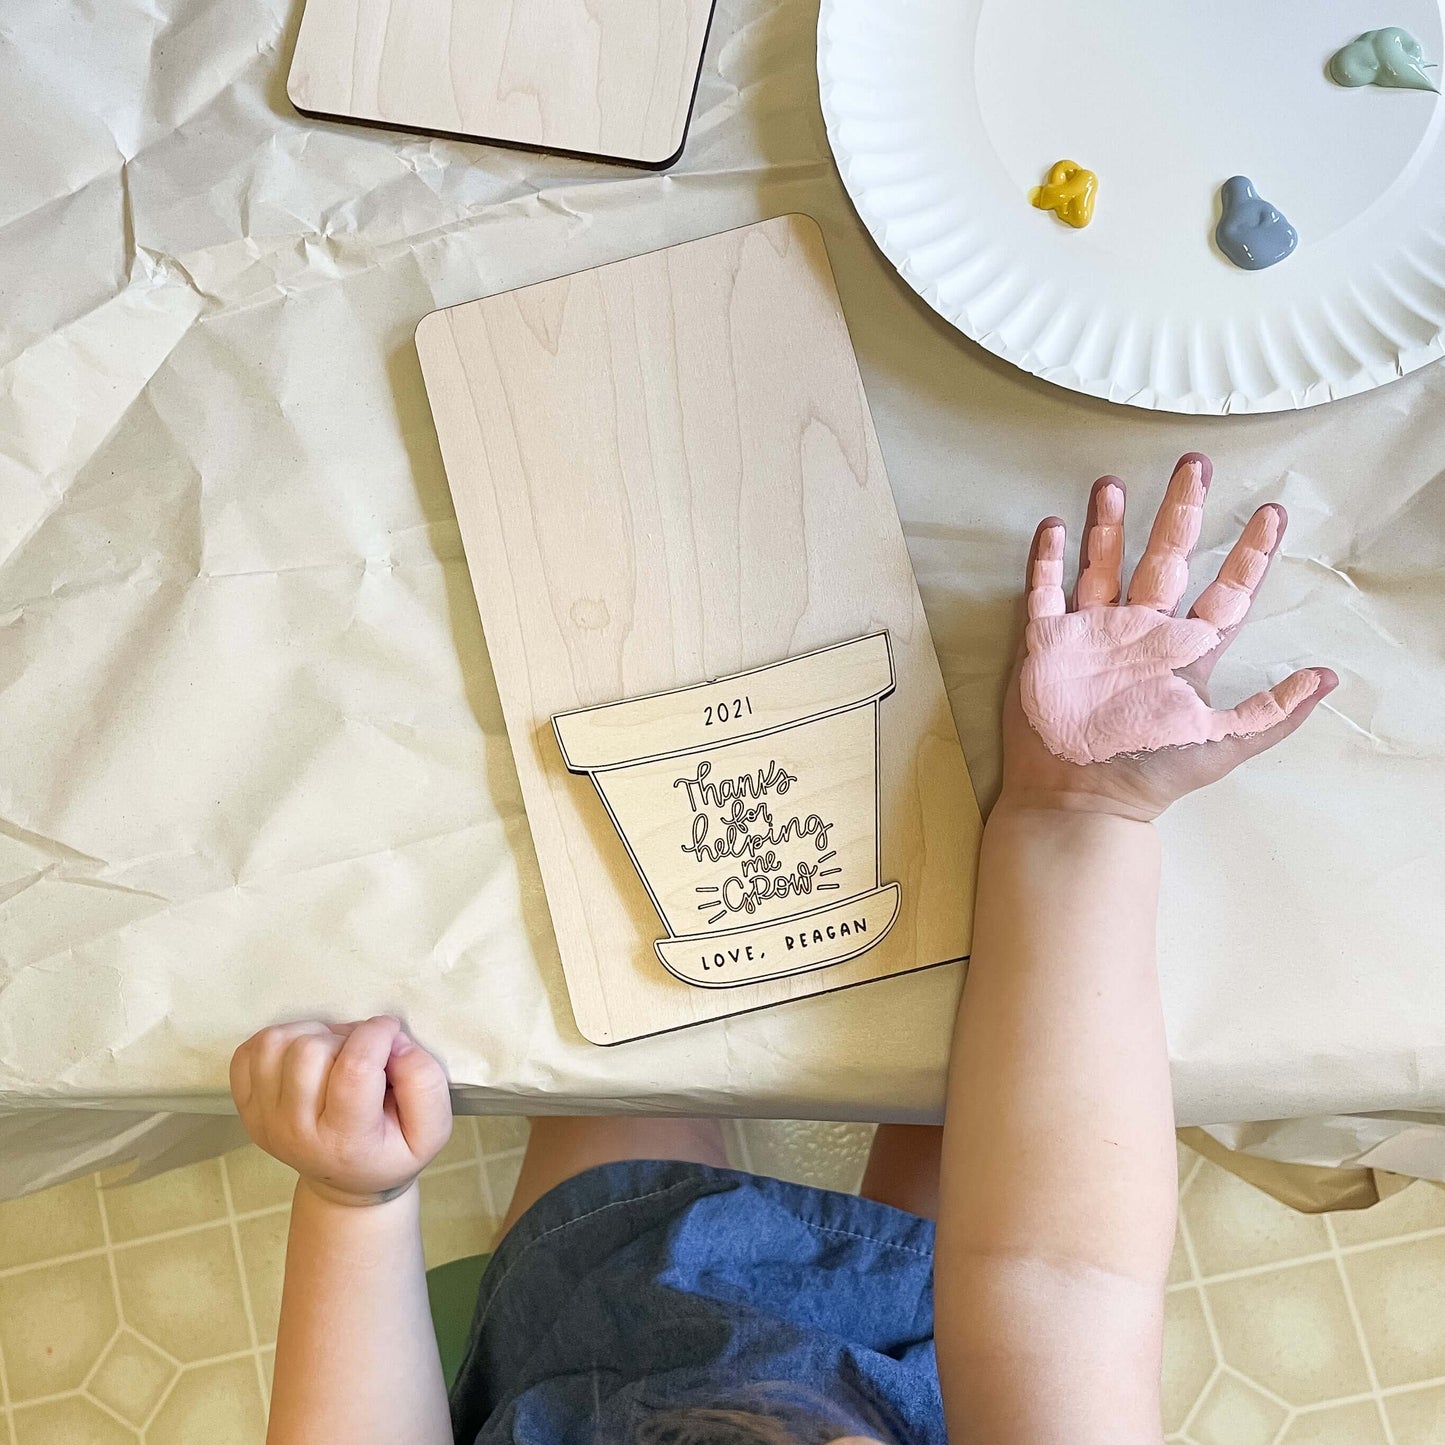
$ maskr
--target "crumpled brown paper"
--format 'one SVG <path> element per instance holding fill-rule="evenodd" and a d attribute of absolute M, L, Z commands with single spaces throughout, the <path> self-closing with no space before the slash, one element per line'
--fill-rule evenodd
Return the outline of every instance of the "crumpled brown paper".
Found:
<path fill-rule="evenodd" d="M 397 1010 L 445 1060 L 468 1109 L 612 1108 L 923 1120 L 938 1112 L 957 971 L 940 970 L 605 1051 L 575 1034 L 410 334 L 427 310 L 793 209 L 823 225 L 965 748 L 985 801 L 997 774 L 996 723 L 1028 533 L 1045 511 L 1077 517 L 1088 480 L 1115 469 L 1134 485 L 1135 544 L 1176 453 L 1201 446 L 1217 459 L 1199 580 L 1258 501 L 1284 501 L 1293 523 L 1255 620 L 1219 677 L 1233 699 L 1312 661 L 1334 665 L 1344 683 L 1300 737 L 1168 815 L 1162 966 L 1182 1122 L 1445 1108 L 1445 775 L 1439 719 L 1445 702 L 1445 372 L 1436 366 L 1373 394 L 1304 415 L 1192 421 L 1093 403 L 1026 377 L 968 344 L 917 301 L 872 248 L 840 188 L 817 111 L 812 7 L 783 0 L 720 0 L 683 161 L 663 175 L 302 120 L 283 95 L 299 7 L 279 0 L 129 0 L 95 8 L 13 0 L 0 63 L 0 737 L 0 1105 L 223 1111 L 227 1058 L 242 1036 L 276 1018 Z M 0 1191 L 41 1177 L 26 1161 L 35 1114 L 8 1130 Z"/>
<path fill-rule="evenodd" d="M 1415 1181 L 1407 1176 L 1370 1168 L 1331 1166 L 1279 1161 L 1223 1146 L 1209 1131 L 1196 1127 L 1178 1131 L 1181 1142 L 1221 1167 L 1292 1208 L 1305 1213 L 1364 1210 L 1389 1198 Z"/>

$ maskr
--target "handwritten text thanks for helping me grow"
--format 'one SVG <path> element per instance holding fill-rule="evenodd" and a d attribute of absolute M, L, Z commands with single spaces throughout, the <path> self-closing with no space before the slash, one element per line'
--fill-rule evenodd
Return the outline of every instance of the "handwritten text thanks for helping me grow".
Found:
<path fill-rule="evenodd" d="M 693 815 L 690 841 L 680 846 L 700 863 L 738 859 L 741 873 L 725 880 L 717 891 L 726 911 L 752 913 L 766 899 L 810 894 L 820 869 L 803 858 L 786 874 L 779 876 L 784 864 L 775 851 L 790 842 L 811 839 L 817 854 L 826 853 L 832 826 L 817 813 L 795 814 L 780 822 L 775 819 L 768 798 L 782 798 L 798 779 L 772 760 L 754 773 L 711 781 L 712 764 L 700 760 L 692 776 L 675 779 L 674 786 L 683 788 Z"/>

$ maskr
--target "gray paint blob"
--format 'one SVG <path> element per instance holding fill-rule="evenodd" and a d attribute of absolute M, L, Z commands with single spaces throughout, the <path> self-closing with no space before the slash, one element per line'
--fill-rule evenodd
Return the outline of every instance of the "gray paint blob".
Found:
<path fill-rule="evenodd" d="M 1221 188 L 1222 214 L 1216 230 L 1216 240 L 1220 249 L 1233 264 L 1243 269 L 1255 271 L 1270 267 L 1287 258 L 1297 247 L 1299 234 L 1279 210 L 1259 196 L 1248 177 L 1236 176 L 1226 181 Z"/>

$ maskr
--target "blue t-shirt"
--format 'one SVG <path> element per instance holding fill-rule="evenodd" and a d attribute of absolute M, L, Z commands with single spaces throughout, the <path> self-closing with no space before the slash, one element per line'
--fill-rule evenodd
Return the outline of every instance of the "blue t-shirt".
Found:
<path fill-rule="evenodd" d="M 797 1438 L 824 1441 L 842 1434 L 871 1435 L 903 1445 L 946 1445 L 933 1344 L 933 1223 L 872 1201 L 727 1170 L 670 1161 L 630 1161 L 592 1168 L 539 1199 L 503 1239 L 482 1281 L 466 1357 L 451 1396 L 455 1438 L 464 1445 L 577 1445 L 670 1438 L 666 1421 L 682 1406 L 743 1410 L 775 1416 Z"/>

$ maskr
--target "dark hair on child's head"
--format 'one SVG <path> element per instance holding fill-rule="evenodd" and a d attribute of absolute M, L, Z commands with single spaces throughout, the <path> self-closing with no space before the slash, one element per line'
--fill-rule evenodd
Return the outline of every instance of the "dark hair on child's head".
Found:
<path fill-rule="evenodd" d="M 783 1421 L 772 1415 L 745 1410 L 714 1407 L 688 1406 L 657 1413 L 649 1418 L 638 1433 L 638 1445 L 805 1445 Z M 816 1431 L 809 1434 L 817 1441 Z"/>
<path fill-rule="evenodd" d="M 865 1435 L 889 1444 L 893 1438 L 871 1410 L 846 1409 L 803 1387 L 782 1383 L 752 1385 L 704 1403 L 683 1403 L 650 1411 L 638 1420 L 633 1445 L 826 1445 L 839 1437 Z"/>

